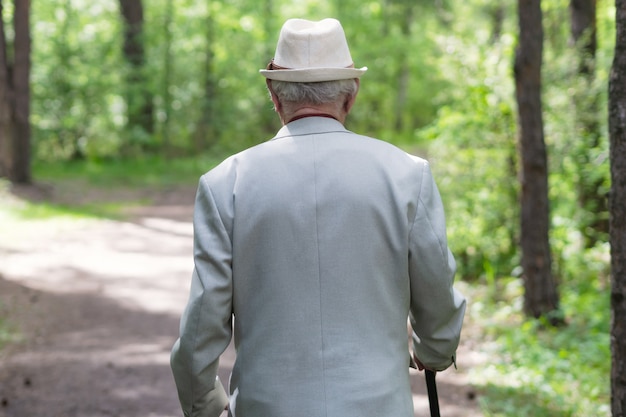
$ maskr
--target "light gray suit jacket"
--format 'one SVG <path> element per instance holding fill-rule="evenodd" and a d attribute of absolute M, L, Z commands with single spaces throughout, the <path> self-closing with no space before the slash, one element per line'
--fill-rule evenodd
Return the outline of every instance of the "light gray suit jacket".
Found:
<path fill-rule="evenodd" d="M 453 287 L 455 264 L 447 245 L 443 206 L 427 162 L 384 142 L 349 132 L 337 120 L 314 116 L 289 123 L 271 140 L 233 156 L 200 178 L 194 219 L 195 267 L 188 304 L 181 320 L 180 337 L 173 349 L 171 363 L 185 416 L 219 417 L 228 399 L 216 376 L 219 358 L 234 334 L 237 356 L 230 382 L 230 414 L 236 417 L 412 417 L 413 410 L 409 376 L 407 317 L 411 318 L 414 352 L 425 365 L 441 370 L 451 365 L 458 344 L 466 301 Z"/>

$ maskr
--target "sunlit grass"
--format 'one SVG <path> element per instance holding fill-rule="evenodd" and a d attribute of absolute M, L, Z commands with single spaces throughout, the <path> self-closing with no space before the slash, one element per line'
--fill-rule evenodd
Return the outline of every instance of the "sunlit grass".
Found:
<path fill-rule="evenodd" d="M 187 184 L 196 184 L 199 177 L 214 166 L 222 159 L 222 155 L 200 156 L 185 158 L 167 159 L 156 156 L 144 156 L 128 160 L 121 159 L 99 160 L 86 160 L 57 163 L 38 162 L 33 167 L 34 177 L 44 181 L 49 180 L 80 179 L 94 186 L 106 187 L 123 186 L 131 187 L 146 186 L 161 186 Z"/>
<path fill-rule="evenodd" d="M 32 202 L 18 198 L 10 194 L 7 187 L 0 187 L 0 219 L 0 229 L 10 227 L 14 227 L 16 222 L 32 220 L 52 220 L 61 218 L 66 219 L 101 218 L 111 218 L 115 219 L 123 217 L 124 210 L 130 206 L 141 203 L 141 201 L 129 202 L 109 202 L 82 204 L 77 205 L 57 204 L 44 201 Z"/>
<path fill-rule="evenodd" d="M 482 392 L 480 403 L 486 417 L 600 417 L 609 416 L 610 384 L 609 316 L 610 312 L 607 289 L 602 288 L 601 281 L 580 278 L 560 286 L 562 308 L 567 318 L 567 326 L 554 328 L 539 320 L 527 320 L 522 313 L 523 288 L 519 279 L 502 279 L 500 283 L 499 300 L 491 300 L 487 287 L 477 285 L 472 288 L 474 302 L 470 312 L 475 322 L 480 323 L 483 351 L 488 359 L 487 363 L 472 370 L 472 381 Z M 580 288 L 590 281 L 595 288 Z"/>
<path fill-rule="evenodd" d="M 41 220 L 52 219 L 61 217 L 66 218 L 110 218 L 114 219 L 123 217 L 124 209 L 131 205 L 130 203 L 112 203 L 86 204 L 77 206 L 59 205 L 44 203 L 29 203 L 19 208 L 14 210 L 14 216 L 22 220 Z"/>
<path fill-rule="evenodd" d="M 36 162 L 33 167 L 33 176 L 36 183 L 60 185 L 80 197 L 82 193 L 95 192 L 104 195 L 112 190 L 124 189 L 129 191 L 123 199 L 117 196 L 108 201 L 66 203 L 60 204 L 43 199 L 39 201 L 30 201 L 22 200 L 10 195 L 8 182 L 4 181 L 0 184 L 0 219 L 9 220 L 41 220 L 57 218 L 122 218 L 126 209 L 133 206 L 151 204 L 147 198 L 133 195 L 133 191 L 146 188 L 165 189 L 169 187 L 182 185 L 195 187 L 200 176 L 218 163 L 222 156 L 200 156 L 193 158 L 166 159 L 154 156 L 145 156 L 130 160 L 119 159 L 101 160 L 86 160 L 54 163 Z"/>

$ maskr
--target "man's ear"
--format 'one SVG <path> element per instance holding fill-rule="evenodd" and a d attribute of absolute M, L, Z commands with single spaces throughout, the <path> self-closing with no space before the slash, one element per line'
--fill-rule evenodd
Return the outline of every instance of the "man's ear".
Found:
<path fill-rule="evenodd" d="M 346 100 L 344 104 L 344 111 L 347 113 L 345 114 L 349 113 L 351 109 L 355 102 L 360 86 L 360 81 L 357 77 L 355 80 L 357 88 L 354 94 L 346 99 Z"/>
<path fill-rule="evenodd" d="M 266 79 L 266 83 L 268 90 L 270 93 L 271 99 L 274 105 L 274 110 L 278 113 L 282 110 L 282 106 L 272 88 L 271 81 L 270 79 Z"/>

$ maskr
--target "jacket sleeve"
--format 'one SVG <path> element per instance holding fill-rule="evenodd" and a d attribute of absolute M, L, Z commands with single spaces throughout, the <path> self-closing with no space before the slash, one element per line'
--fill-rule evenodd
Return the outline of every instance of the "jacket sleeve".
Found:
<path fill-rule="evenodd" d="M 229 344 L 232 333 L 232 274 L 231 263 L 232 247 L 231 242 L 210 189 L 203 176 L 199 184 L 194 212 L 194 266 L 189 299 L 180 323 L 180 336 L 173 347 L 171 355 L 171 365 L 184 417 L 218 417 L 228 403 L 228 397 L 217 376 L 219 358 Z"/>
<path fill-rule="evenodd" d="M 410 235 L 409 269 L 411 294 L 410 319 L 414 352 L 418 359 L 427 367 L 434 370 L 444 370 L 454 363 L 462 326 L 466 303 L 464 296 L 453 287 L 456 264 L 447 244 L 446 230 L 444 210 L 440 195 L 427 162 L 423 162 L 421 188 L 416 213 Z"/>

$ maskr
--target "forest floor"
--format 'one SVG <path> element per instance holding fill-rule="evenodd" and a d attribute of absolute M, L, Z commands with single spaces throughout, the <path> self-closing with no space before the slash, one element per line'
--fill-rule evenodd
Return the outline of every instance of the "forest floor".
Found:
<path fill-rule="evenodd" d="M 72 206 L 122 203 L 121 215 L 114 218 L 58 217 L 27 219 L 0 213 L 0 319 L 15 335 L 0 349 L 0 417 L 168 417 L 181 415 L 169 364 L 169 352 L 177 336 L 179 318 L 186 302 L 192 267 L 192 215 L 195 187 L 185 187 L 96 190 L 79 181 L 0 190 L 0 204 L 22 205 L 26 201 Z M 439 373 L 437 379 L 442 416 L 451 417 L 480 417 L 477 391 L 470 385 L 468 376 L 473 366 L 479 366 L 482 360 L 471 337 L 472 332 L 467 327 L 458 356 L 459 369 Z M 428 401 L 422 372 L 411 370 L 416 416 L 429 416 Z M 221 358 L 220 377 L 226 383 L 235 356 L 232 345 Z M 0 343 L 3 337 L 0 326 Z"/>

